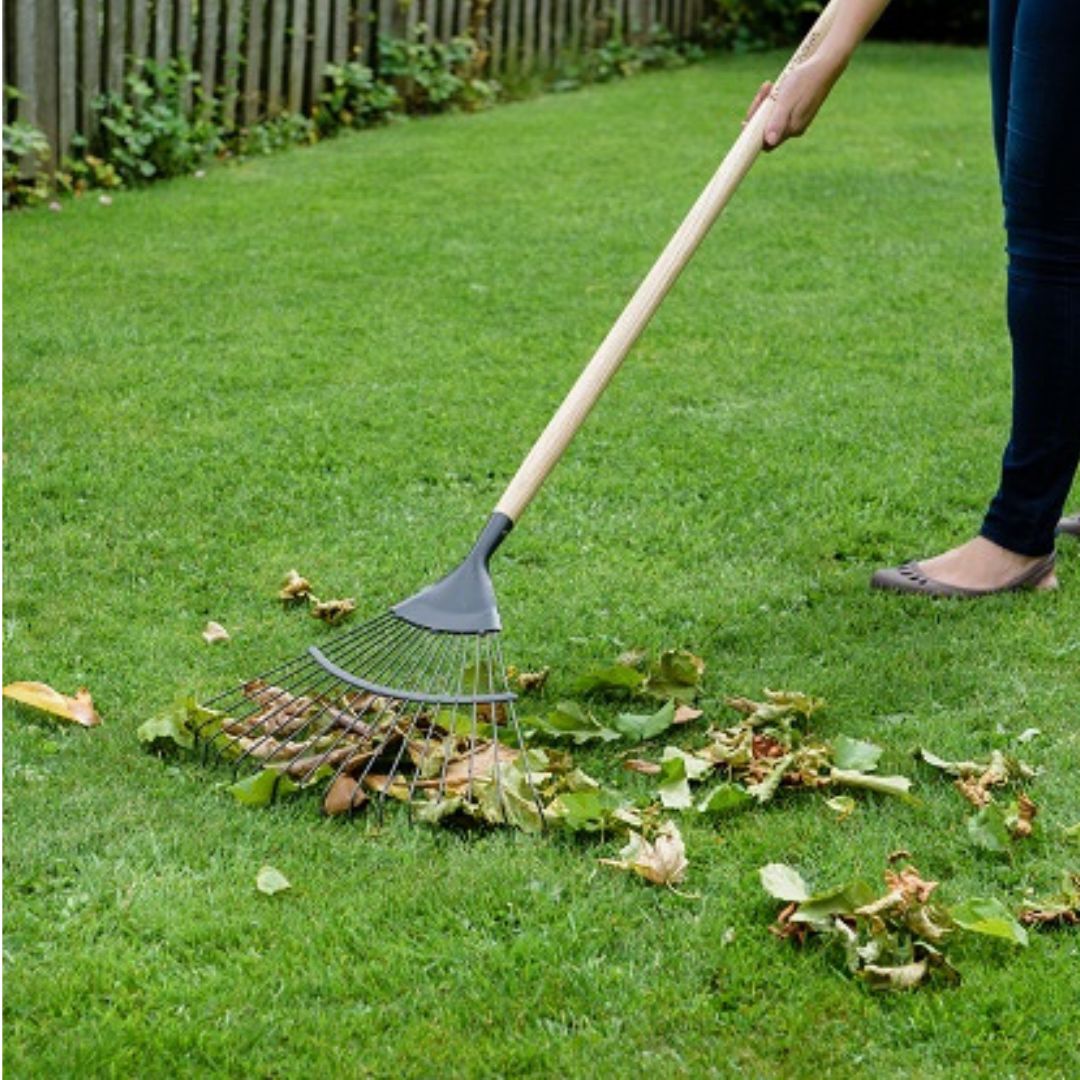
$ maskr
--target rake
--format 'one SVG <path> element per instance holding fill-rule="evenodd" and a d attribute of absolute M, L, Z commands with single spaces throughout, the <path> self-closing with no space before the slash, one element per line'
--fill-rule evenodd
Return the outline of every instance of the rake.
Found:
<path fill-rule="evenodd" d="M 229 760 L 235 770 L 269 770 L 275 791 L 327 780 L 327 812 L 353 811 L 370 800 L 401 799 L 432 817 L 448 806 L 480 807 L 484 820 L 536 827 L 544 825 L 543 762 L 527 750 L 500 644 L 501 624 L 488 562 L 530 503 L 688 261 L 758 156 L 777 91 L 791 69 L 814 52 L 834 19 L 838 0 L 831 0 L 775 83 L 773 94 L 753 116 L 523 462 L 464 561 L 442 579 L 369 621 L 204 703 L 196 709 L 195 733 L 200 743 Z"/>

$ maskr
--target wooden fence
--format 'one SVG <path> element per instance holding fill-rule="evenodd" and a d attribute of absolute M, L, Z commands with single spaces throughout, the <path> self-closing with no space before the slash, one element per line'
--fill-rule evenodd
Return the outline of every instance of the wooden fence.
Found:
<path fill-rule="evenodd" d="M 44 130 L 55 152 L 64 152 L 74 134 L 92 132 L 92 100 L 103 91 L 121 91 L 125 76 L 137 60 L 184 58 L 221 100 L 226 125 L 247 125 L 283 111 L 307 111 L 322 90 L 326 63 L 358 58 L 373 62 L 376 35 L 404 36 L 423 31 L 429 39 L 447 40 L 469 28 L 471 0 L 6 0 L 4 7 L 4 82 L 22 95 L 5 106 L 5 120 L 23 119 Z M 492 0 L 483 22 L 492 75 L 505 78 L 526 77 L 552 71 L 565 58 L 607 40 L 614 32 L 639 41 L 657 24 L 680 37 L 690 37 L 701 23 L 706 0 Z"/>

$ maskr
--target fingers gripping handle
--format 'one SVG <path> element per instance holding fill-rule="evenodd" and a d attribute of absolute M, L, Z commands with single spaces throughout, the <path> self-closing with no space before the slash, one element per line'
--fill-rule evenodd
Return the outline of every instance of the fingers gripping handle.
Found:
<path fill-rule="evenodd" d="M 777 80 L 772 94 L 757 110 L 675 233 L 525 459 L 495 509 L 516 522 L 544 482 L 679 275 L 761 151 L 765 127 L 774 104 L 776 92 L 791 69 L 813 53 L 831 25 L 841 0 L 831 0 Z"/>

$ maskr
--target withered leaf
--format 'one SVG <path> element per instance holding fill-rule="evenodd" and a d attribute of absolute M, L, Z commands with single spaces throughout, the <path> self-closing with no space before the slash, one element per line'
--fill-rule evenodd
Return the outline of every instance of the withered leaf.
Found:
<path fill-rule="evenodd" d="M 281 872 L 272 866 L 265 865 L 257 872 L 256 885 L 258 891 L 266 895 L 274 895 L 291 888 L 291 884 Z"/>
<path fill-rule="evenodd" d="M 705 668 L 702 658 L 686 650 L 667 650 L 661 653 L 659 661 L 650 668 L 648 676 L 642 687 L 643 692 L 653 697 L 663 700 L 669 699 L 684 703 L 692 701 L 696 698 Z"/>
<path fill-rule="evenodd" d="M 317 618 L 332 626 L 336 626 L 348 619 L 356 611 L 356 601 L 351 598 L 337 599 L 325 601 L 319 601 L 312 598 L 310 613 L 312 617 Z"/>
<path fill-rule="evenodd" d="M 327 789 L 324 799 L 323 808 L 325 813 L 330 816 L 335 816 L 352 812 L 358 809 L 367 801 L 368 797 L 357 780 L 349 775 L 343 773 L 336 778 Z"/>
<path fill-rule="evenodd" d="M 521 671 L 512 665 L 507 668 L 507 678 L 510 685 L 517 687 L 522 693 L 539 692 L 545 684 L 550 674 L 550 667 L 546 666 L 540 670 L 533 672 Z"/>
<path fill-rule="evenodd" d="M 1080 873 L 1068 873 L 1064 875 L 1061 893 L 1048 899 L 1024 903 L 1020 913 L 1020 922 L 1026 925 L 1049 928 L 1053 927 L 1080 926 Z"/>
<path fill-rule="evenodd" d="M 202 637 L 207 644 L 213 644 L 230 640 L 230 636 L 226 629 L 219 623 L 209 620 L 202 632 Z"/>
<path fill-rule="evenodd" d="M 619 859 L 600 859 L 601 864 L 636 873 L 652 883 L 672 887 L 683 881 L 688 867 L 683 840 L 674 822 L 667 821 L 662 824 L 653 843 L 648 841 L 639 833 L 630 831 L 628 844 L 621 850 Z"/>
<path fill-rule="evenodd" d="M 624 769 L 640 773 L 644 775 L 658 775 L 661 771 L 661 765 L 657 763 L 641 759 L 628 759 L 623 762 Z"/>
<path fill-rule="evenodd" d="M 675 710 L 672 723 L 678 725 L 689 723 L 699 718 L 703 715 L 703 711 L 687 704 L 683 703 L 678 705 Z"/>
<path fill-rule="evenodd" d="M 86 688 L 80 688 L 74 697 L 63 695 L 45 683 L 30 681 L 13 682 L 3 688 L 3 696 L 32 708 L 42 711 L 85 727 L 92 727 L 101 724 L 101 719 L 94 707 L 91 695 Z"/>
<path fill-rule="evenodd" d="M 278 595 L 279 599 L 286 603 L 294 603 L 306 600 L 311 596 L 311 584 L 294 569 L 288 571 Z"/>

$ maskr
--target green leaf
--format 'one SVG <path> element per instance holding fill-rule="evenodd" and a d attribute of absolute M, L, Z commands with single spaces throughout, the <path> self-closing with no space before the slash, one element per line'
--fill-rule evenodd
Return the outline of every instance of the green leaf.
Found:
<path fill-rule="evenodd" d="M 254 807 L 266 807 L 274 801 L 299 791 L 301 786 L 279 769 L 267 768 L 231 785 L 228 789 L 240 803 Z"/>
<path fill-rule="evenodd" d="M 825 800 L 827 807 L 835 812 L 838 816 L 838 820 L 842 821 L 849 817 L 856 809 L 856 801 L 850 796 L 842 795 L 844 796 L 836 796 Z"/>
<path fill-rule="evenodd" d="M 180 748 L 187 750 L 193 749 L 195 744 L 194 732 L 189 725 L 187 716 L 176 712 L 170 713 L 148 720 L 137 729 L 137 737 L 149 750 L 158 752 Z"/>
<path fill-rule="evenodd" d="M 722 815 L 741 809 L 752 803 L 753 799 L 741 785 L 730 783 L 723 783 L 712 789 L 697 805 L 699 813 Z"/>
<path fill-rule="evenodd" d="M 562 792 L 548 807 L 546 815 L 550 821 L 569 831 L 590 833 L 626 827 L 613 815 L 623 802 L 617 793 L 601 788 Z"/>
<path fill-rule="evenodd" d="M 667 650 L 662 653 L 659 660 L 651 669 L 642 689 L 647 695 L 661 699 L 673 699 L 679 702 L 691 702 L 697 697 L 699 686 L 704 670 L 704 663 L 701 658 L 686 650 Z"/>
<path fill-rule="evenodd" d="M 291 888 L 291 884 L 281 872 L 272 866 L 264 865 L 258 872 L 256 879 L 256 888 L 265 895 L 273 895 Z"/>
<path fill-rule="evenodd" d="M 836 915 L 853 915 L 856 910 L 873 902 L 876 898 L 874 889 L 864 881 L 857 879 L 813 896 L 801 903 L 798 910 L 792 917 L 792 921 L 803 922 L 819 926 L 826 924 Z"/>
<path fill-rule="evenodd" d="M 910 794 L 911 780 L 903 776 L 880 776 L 854 771 L 832 768 L 829 774 L 830 783 L 868 790 L 897 797 L 910 804 L 917 804 L 918 800 Z"/>
<path fill-rule="evenodd" d="M 658 792 L 662 804 L 668 809 L 687 809 L 693 804 L 684 760 L 677 756 L 665 757 L 661 764 L 660 782 Z"/>
<path fill-rule="evenodd" d="M 979 847 L 995 853 L 1004 853 L 1010 850 L 1012 838 L 1007 825 L 1004 813 L 996 803 L 990 803 L 967 819 L 966 825 L 971 840 Z"/>
<path fill-rule="evenodd" d="M 633 694 L 640 690 L 646 678 L 645 674 L 628 665 L 618 663 L 607 667 L 593 669 L 580 676 L 572 686 L 576 693 L 610 693 Z"/>
<path fill-rule="evenodd" d="M 580 745 L 596 740 L 610 742 L 620 738 L 619 732 L 606 727 L 583 709 L 578 703 L 571 701 L 559 702 L 554 711 L 542 716 L 531 717 L 526 723 L 554 738 L 567 738 Z"/>
<path fill-rule="evenodd" d="M 762 886 L 769 895 L 786 903 L 807 901 L 810 897 L 809 888 L 799 873 L 787 864 L 771 863 L 759 868 L 759 875 Z"/>
<path fill-rule="evenodd" d="M 841 734 L 833 743 L 835 767 L 842 770 L 850 770 L 863 773 L 874 771 L 883 752 L 883 748 L 870 742 L 858 740 Z"/>
<path fill-rule="evenodd" d="M 618 732 L 632 742 L 640 742 L 652 738 L 666 730 L 672 725 L 675 711 L 675 701 L 669 701 L 655 713 L 646 715 L 630 714 L 619 714 L 614 721 L 614 725 Z"/>
<path fill-rule="evenodd" d="M 948 914 L 955 924 L 965 930 L 1009 941 L 1014 944 L 1025 947 L 1028 943 L 1027 931 L 1001 902 L 995 898 L 970 898 L 948 908 Z"/>
<path fill-rule="evenodd" d="M 747 792 L 761 804 L 768 802 L 773 798 L 785 774 L 795 759 L 795 755 L 790 753 L 777 759 L 770 771 L 762 780 L 747 786 Z"/>

